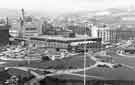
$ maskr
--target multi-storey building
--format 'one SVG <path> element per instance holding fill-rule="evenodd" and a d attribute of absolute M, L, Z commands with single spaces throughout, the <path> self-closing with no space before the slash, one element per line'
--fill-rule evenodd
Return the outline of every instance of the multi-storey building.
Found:
<path fill-rule="evenodd" d="M 42 34 L 42 21 L 41 21 L 38 19 L 34 17 L 30 16 L 26 16 L 24 15 L 24 11 L 22 8 L 22 18 L 20 20 L 20 25 L 21 23 L 20 27 L 21 26 L 19 31 L 21 36 L 21 37 L 25 37 L 28 38 L 26 37 L 39 36 L 37 35 Z"/>
<path fill-rule="evenodd" d="M 38 36 L 40 33 L 39 29 L 41 29 L 40 25 L 39 24 L 41 23 L 37 24 L 37 22 L 25 22 L 23 26 L 22 25 L 23 30 L 22 28 L 23 37 L 27 37 Z"/>
<path fill-rule="evenodd" d="M 117 35 L 117 40 L 126 40 L 135 39 L 135 31 L 133 30 L 118 30 L 116 31 Z"/>
<path fill-rule="evenodd" d="M 91 36 L 91 32 L 90 27 L 87 26 L 87 27 L 79 25 L 70 25 L 72 26 L 68 26 L 67 28 L 78 34 L 86 34 L 90 36 Z"/>
<path fill-rule="evenodd" d="M 97 30 L 98 34 L 98 37 L 102 38 L 102 42 L 109 42 L 113 43 L 114 41 L 114 43 L 122 40 L 126 40 L 135 39 L 135 31 L 133 30 L 124 30 L 120 29 L 122 30 L 116 29 L 99 29 Z"/>
<path fill-rule="evenodd" d="M 91 36 L 101 38 L 102 39 L 102 43 L 104 43 L 108 42 L 113 41 L 114 37 L 115 37 L 115 33 L 108 27 L 104 25 L 100 26 L 98 26 L 92 25 L 91 28 Z"/>
<path fill-rule="evenodd" d="M 102 38 L 102 42 L 104 43 L 109 42 L 117 42 L 118 37 L 117 36 L 117 31 L 109 29 L 99 29 L 98 32 L 98 37 Z"/>
<path fill-rule="evenodd" d="M 2 22 L 0 19 L 0 46 L 3 46 L 9 43 L 9 28 L 11 27 L 8 23 L 8 21 L 7 23 L 5 19 L 3 23 L 3 19 Z"/>

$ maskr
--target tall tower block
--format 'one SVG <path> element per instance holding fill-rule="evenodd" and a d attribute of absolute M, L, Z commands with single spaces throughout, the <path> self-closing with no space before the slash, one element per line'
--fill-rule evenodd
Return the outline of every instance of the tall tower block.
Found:
<path fill-rule="evenodd" d="M 94 37 L 98 37 L 98 27 L 97 27 L 93 25 L 92 24 L 91 31 L 91 36 Z"/>
<path fill-rule="evenodd" d="M 22 18 L 23 21 L 24 19 L 24 15 L 25 17 L 24 10 L 22 7 L 21 12 L 22 16 L 21 14 Z"/>

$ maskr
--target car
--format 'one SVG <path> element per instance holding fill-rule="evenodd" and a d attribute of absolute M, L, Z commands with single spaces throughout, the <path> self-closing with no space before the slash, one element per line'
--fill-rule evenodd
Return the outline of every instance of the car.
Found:
<path fill-rule="evenodd" d="M 114 45 L 110 45 L 106 46 L 106 48 L 112 48 L 113 46 Z"/>
<path fill-rule="evenodd" d="M 113 66 L 114 68 L 118 68 L 124 66 L 121 64 L 114 64 Z"/>
<path fill-rule="evenodd" d="M 49 56 L 42 55 L 42 59 L 43 61 L 47 61 L 50 60 Z"/>
<path fill-rule="evenodd" d="M 101 64 L 97 65 L 97 67 L 101 67 L 110 68 L 109 66 L 104 64 L 105 65 L 99 65 Z"/>
<path fill-rule="evenodd" d="M 44 74 L 50 74 L 52 72 L 48 71 L 44 71 Z"/>

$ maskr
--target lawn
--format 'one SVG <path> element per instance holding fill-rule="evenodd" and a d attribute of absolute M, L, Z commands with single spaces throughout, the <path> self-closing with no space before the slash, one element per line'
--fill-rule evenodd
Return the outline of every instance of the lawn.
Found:
<path fill-rule="evenodd" d="M 124 57 L 114 57 L 113 59 L 116 63 L 120 63 L 128 65 L 135 67 L 135 58 L 130 58 L 126 57 L 128 58 Z"/>
<path fill-rule="evenodd" d="M 117 63 L 120 63 L 133 66 L 134 68 L 135 66 L 135 57 L 127 57 L 129 56 L 126 57 L 120 56 L 116 54 L 116 49 L 115 51 L 113 50 L 109 51 L 108 50 L 109 55 L 111 55 L 113 60 Z"/>
<path fill-rule="evenodd" d="M 107 68 L 97 67 L 86 71 L 86 74 L 92 76 L 96 76 L 105 78 L 103 79 L 105 80 L 135 80 L 135 71 L 134 71 L 131 69 L 125 68 L 127 67 L 113 68 L 115 69 Z M 77 73 L 82 74 L 85 72 L 81 71 L 83 72 L 79 72 Z"/>
<path fill-rule="evenodd" d="M 46 68 L 50 69 L 48 68 L 55 69 L 66 69 L 79 68 L 83 68 L 84 64 L 84 57 L 83 56 L 85 55 L 80 54 L 82 55 L 78 55 L 66 58 L 60 60 L 50 61 L 52 60 L 46 61 L 48 60 L 44 61 L 31 61 L 29 65 L 27 62 L 28 61 L 8 61 L 8 63 L 1 65 L 0 64 L 1 67 L 10 66 L 24 66 L 28 67 L 26 66 L 30 67 L 41 68 L 47 69 Z M 87 56 L 86 59 L 86 66 L 89 66 L 94 64 L 96 62 L 92 60 Z"/>
<path fill-rule="evenodd" d="M 84 55 L 77 55 L 79 56 L 74 56 L 66 58 L 59 60 L 51 61 L 47 61 L 35 62 L 31 62 L 31 64 L 27 66 L 33 67 L 46 68 L 63 69 L 67 69 L 78 68 L 83 68 L 84 63 L 83 65 L 84 61 L 83 63 L 84 59 L 83 61 L 84 57 L 81 57 Z M 86 59 L 86 64 L 87 62 L 86 66 L 89 66 L 94 64 L 96 62 L 92 60 L 88 57 Z"/>
<path fill-rule="evenodd" d="M 112 59 L 113 59 L 115 63 L 120 63 L 130 65 L 135 67 L 135 57 L 127 57 L 129 56 L 125 57 L 121 56 L 116 54 L 117 49 L 115 48 L 116 49 L 111 49 L 107 50 L 107 52 L 111 57 L 112 55 Z"/>

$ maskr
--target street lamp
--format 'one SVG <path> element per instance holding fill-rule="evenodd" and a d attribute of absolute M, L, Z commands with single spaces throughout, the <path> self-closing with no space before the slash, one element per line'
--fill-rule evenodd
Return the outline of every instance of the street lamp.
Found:
<path fill-rule="evenodd" d="M 86 56 L 87 44 L 84 44 L 84 85 L 86 85 L 86 68 L 85 70 L 86 66 Z M 86 31 L 87 23 L 89 22 L 85 22 L 84 25 L 84 31 L 86 35 Z M 86 40 L 85 38 L 84 43 Z"/>
<path fill-rule="evenodd" d="M 30 48 L 31 48 L 30 44 L 31 46 L 30 42 L 30 38 L 28 38 L 27 42 L 28 40 L 28 48 L 27 53 L 27 57 L 31 57 L 29 55 L 30 53 Z M 30 64 L 30 59 L 28 59 L 28 64 Z"/>

